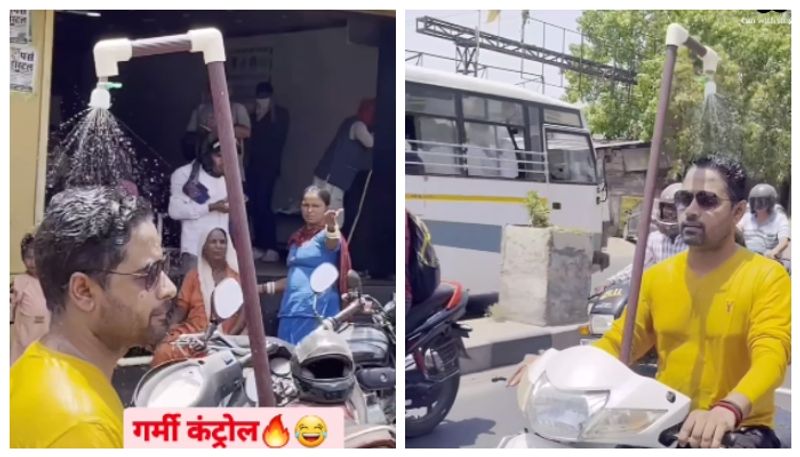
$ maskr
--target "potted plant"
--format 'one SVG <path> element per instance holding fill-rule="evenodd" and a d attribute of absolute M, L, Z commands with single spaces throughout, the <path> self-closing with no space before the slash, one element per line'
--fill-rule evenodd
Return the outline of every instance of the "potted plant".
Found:
<path fill-rule="evenodd" d="M 505 319 L 541 326 L 571 325 L 585 323 L 587 319 L 587 298 L 590 292 L 593 248 L 590 233 L 554 227 L 549 221 L 550 207 L 547 199 L 532 191 L 528 193 L 525 205 L 530 219 L 530 225 L 508 225 L 504 227 L 501 252 L 501 284 L 496 312 Z"/>

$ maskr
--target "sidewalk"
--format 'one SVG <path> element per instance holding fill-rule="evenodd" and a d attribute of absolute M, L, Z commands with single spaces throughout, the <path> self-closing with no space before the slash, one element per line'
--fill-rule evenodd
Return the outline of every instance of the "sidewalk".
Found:
<path fill-rule="evenodd" d="M 460 323 L 470 326 L 473 330 L 464 342 L 470 359 L 460 359 L 462 375 L 519 363 L 526 354 L 537 353 L 552 347 L 559 349 L 573 346 L 579 344 L 580 337 L 578 330 L 579 324 L 564 326 L 542 327 L 524 324 L 511 321 L 496 321 L 491 318 L 480 318 L 460 321 Z"/>

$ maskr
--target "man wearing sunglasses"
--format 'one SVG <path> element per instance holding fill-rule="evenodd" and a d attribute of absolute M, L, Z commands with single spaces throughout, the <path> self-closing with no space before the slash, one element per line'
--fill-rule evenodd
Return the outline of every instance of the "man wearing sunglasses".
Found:
<path fill-rule="evenodd" d="M 790 238 L 790 226 L 789 221 L 785 214 L 777 210 L 776 206 L 778 194 L 774 187 L 765 183 L 754 186 L 751 190 L 748 199 L 750 212 L 743 217 L 737 226 L 742 230 L 747 248 L 774 260 L 780 260 L 783 252 L 788 246 Z"/>
<path fill-rule="evenodd" d="M 633 342 L 632 361 L 641 358 L 653 347 L 657 349 L 659 361 L 658 380 L 690 397 L 693 409 L 679 432 L 679 442 L 694 447 L 719 447 L 724 433 L 732 431 L 738 445 L 749 447 L 779 447 L 780 443 L 774 433 L 774 391 L 783 381 L 790 354 L 790 279 L 781 265 L 741 247 L 734 240 L 736 225 L 746 211 L 746 174 L 740 163 L 728 157 L 712 156 L 698 159 L 688 169 L 680 191 L 675 194 L 681 236 L 690 249 L 651 267 L 643 276 Z M 596 345 L 617 357 L 620 353 L 625 313 Z"/>
<path fill-rule="evenodd" d="M 111 384 L 111 377 L 118 361 L 132 347 L 156 344 L 166 333 L 176 288 L 164 272 L 165 261 L 160 239 L 149 205 L 142 200 L 105 187 L 70 188 L 53 197 L 35 236 L 36 265 L 48 308 L 52 315 L 49 333 L 31 345 L 12 367 L 10 375 L 10 443 L 13 448 L 66 447 L 123 447 L 123 405 Z"/>

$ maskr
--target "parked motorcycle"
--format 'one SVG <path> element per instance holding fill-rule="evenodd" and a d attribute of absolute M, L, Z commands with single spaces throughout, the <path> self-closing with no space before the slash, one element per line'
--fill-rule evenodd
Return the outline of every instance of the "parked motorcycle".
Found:
<path fill-rule="evenodd" d="M 460 284 L 443 282 L 426 301 L 411 308 L 406 317 L 406 357 L 405 361 L 406 379 L 406 401 L 406 437 L 415 437 L 429 433 L 441 422 L 451 409 L 456 398 L 460 382 L 460 369 L 459 356 L 468 356 L 462 339 L 469 336 L 470 328 L 458 322 L 459 318 L 464 315 L 468 296 Z M 416 413 L 421 408 L 424 412 Z"/>
<path fill-rule="evenodd" d="M 369 423 L 377 423 L 396 424 L 396 365 L 395 356 L 396 338 L 394 322 L 395 305 L 393 300 L 384 306 L 376 298 L 363 293 L 362 284 L 358 273 L 351 270 L 348 274 L 348 291 L 343 297 L 343 303 L 361 303 L 361 314 L 354 316 L 351 322 L 344 323 L 336 330 L 347 340 L 356 366 L 356 378 L 361 389 L 366 397 Z"/>
<path fill-rule="evenodd" d="M 526 421 L 525 432 L 502 438 L 498 448 L 630 447 L 663 448 L 677 446 L 677 434 L 690 411 L 691 401 L 687 396 L 651 378 L 638 375 L 617 359 L 604 351 L 590 346 L 576 346 L 563 350 L 549 349 L 527 370 L 517 390 L 517 399 Z M 726 434 L 722 445 L 733 447 L 735 435 Z"/>

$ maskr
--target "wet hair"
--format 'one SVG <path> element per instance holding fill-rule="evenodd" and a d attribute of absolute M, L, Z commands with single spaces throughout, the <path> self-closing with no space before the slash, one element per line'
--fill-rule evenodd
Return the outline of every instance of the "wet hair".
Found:
<path fill-rule="evenodd" d="M 34 235 L 31 233 L 26 233 L 23 237 L 20 243 L 21 253 L 21 257 L 24 259 L 26 255 L 33 247 L 34 239 Z"/>
<path fill-rule="evenodd" d="M 69 188 L 54 196 L 36 233 L 34 244 L 36 266 L 48 308 L 54 315 L 64 310 L 66 303 L 66 294 L 72 273 L 83 272 L 97 280 L 105 287 L 108 275 L 102 271 L 114 270 L 125 259 L 125 250 L 133 229 L 140 223 L 152 219 L 152 208 L 144 199 L 127 195 L 115 188 L 101 186 Z"/>
<path fill-rule="evenodd" d="M 304 190 L 303 195 L 304 196 L 310 193 L 312 193 L 322 200 L 326 207 L 330 205 L 331 195 L 329 191 L 314 185 L 311 185 Z"/>
<path fill-rule="evenodd" d="M 695 160 L 690 164 L 689 168 L 695 167 L 699 169 L 709 169 L 717 171 L 725 180 L 727 189 L 732 205 L 747 200 L 748 195 L 746 186 L 747 180 L 747 174 L 741 162 L 729 156 L 715 154 L 701 157 Z"/>

